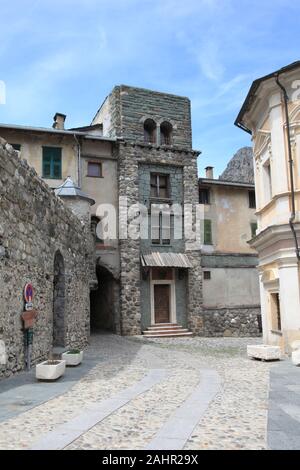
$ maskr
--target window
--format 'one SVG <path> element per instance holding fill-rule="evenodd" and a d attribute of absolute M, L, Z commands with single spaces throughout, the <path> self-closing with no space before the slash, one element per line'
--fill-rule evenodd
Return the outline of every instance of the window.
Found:
<path fill-rule="evenodd" d="M 172 143 L 172 125 L 168 122 L 164 121 L 160 126 L 160 144 L 163 145 L 171 145 Z"/>
<path fill-rule="evenodd" d="M 263 166 L 263 179 L 265 199 L 265 203 L 267 203 L 271 200 L 272 196 L 272 180 L 271 171 L 270 160 L 268 160 Z"/>
<path fill-rule="evenodd" d="M 21 145 L 19 144 L 9 144 L 15 149 L 13 150 L 20 151 L 21 149 Z"/>
<path fill-rule="evenodd" d="M 144 123 L 144 142 L 147 143 L 152 143 L 152 144 L 156 143 L 156 123 L 151 119 L 147 119 Z"/>
<path fill-rule="evenodd" d="M 250 224 L 251 226 L 251 236 L 253 239 L 256 235 L 257 227 L 257 222 L 254 222 Z"/>
<path fill-rule="evenodd" d="M 204 271 L 204 280 L 210 280 L 211 278 L 211 272 L 209 271 Z"/>
<path fill-rule="evenodd" d="M 151 173 L 150 177 L 151 183 L 151 197 L 158 198 L 162 198 L 164 199 L 169 198 L 169 175 L 163 174 L 157 174 Z"/>
<path fill-rule="evenodd" d="M 102 164 L 98 162 L 88 162 L 87 175 L 89 177 L 96 177 L 101 178 L 102 176 Z"/>
<path fill-rule="evenodd" d="M 171 232 L 170 221 L 170 214 L 165 215 L 161 212 L 160 212 L 151 217 L 151 234 L 152 244 L 159 245 L 170 245 Z"/>
<path fill-rule="evenodd" d="M 210 190 L 207 188 L 201 188 L 199 192 L 199 203 L 202 204 L 210 204 Z"/>
<path fill-rule="evenodd" d="M 281 331 L 281 321 L 280 302 L 280 298 L 279 293 L 271 293 L 270 296 L 271 311 L 272 329 L 276 331 Z"/>
<path fill-rule="evenodd" d="M 256 207 L 255 191 L 254 190 L 250 190 L 248 193 L 249 199 L 249 208 L 256 208 Z"/>
<path fill-rule="evenodd" d="M 62 179 L 62 165 L 61 148 L 55 147 L 43 147 L 43 178 L 56 179 Z"/>
<path fill-rule="evenodd" d="M 204 245 L 212 245 L 212 229 L 211 220 L 207 219 L 205 219 L 204 222 Z"/>

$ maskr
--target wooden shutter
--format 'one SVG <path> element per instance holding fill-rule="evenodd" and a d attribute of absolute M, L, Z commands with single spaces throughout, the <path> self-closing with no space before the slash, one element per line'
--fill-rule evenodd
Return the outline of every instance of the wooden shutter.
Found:
<path fill-rule="evenodd" d="M 204 221 L 204 244 L 207 245 L 211 245 L 212 243 L 212 233 L 211 220 L 207 219 L 205 220 Z"/>

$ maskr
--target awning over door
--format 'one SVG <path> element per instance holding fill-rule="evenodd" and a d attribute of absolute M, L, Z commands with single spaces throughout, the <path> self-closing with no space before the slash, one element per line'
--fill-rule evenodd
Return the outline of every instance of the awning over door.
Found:
<path fill-rule="evenodd" d="M 141 262 L 143 267 L 163 267 L 184 268 L 191 268 L 193 267 L 188 258 L 188 256 L 182 253 L 160 252 L 152 252 L 150 253 L 145 253 L 141 255 Z"/>

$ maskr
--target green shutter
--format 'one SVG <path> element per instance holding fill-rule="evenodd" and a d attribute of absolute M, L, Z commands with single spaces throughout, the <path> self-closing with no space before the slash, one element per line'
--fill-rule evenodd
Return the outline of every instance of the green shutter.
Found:
<path fill-rule="evenodd" d="M 207 245 L 212 245 L 212 233 L 211 220 L 207 219 L 205 220 L 204 221 L 204 244 Z"/>
<path fill-rule="evenodd" d="M 57 147 L 43 147 L 43 178 L 56 179 L 62 179 L 62 168 L 61 148 Z"/>
<path fill-rule="evenodd" d="M 257 225 L 256 221 L 255 223 L 251 223 L 251 234 L 252 238 L 256 236 Z"/>

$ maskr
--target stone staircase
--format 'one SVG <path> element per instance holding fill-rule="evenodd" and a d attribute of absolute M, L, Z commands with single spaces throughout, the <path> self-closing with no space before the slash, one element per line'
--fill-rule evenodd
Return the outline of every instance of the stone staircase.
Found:
<path fill-rule="evenodd" d="M 160 324 L 156 324 L 149 327 L 143 332 L 144 336 L 149 338 L 176 337 L 192 337 L 193 333 L 179 325 L 175 323 L 162 323 Z"/>

